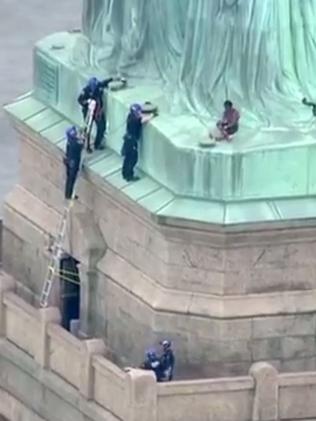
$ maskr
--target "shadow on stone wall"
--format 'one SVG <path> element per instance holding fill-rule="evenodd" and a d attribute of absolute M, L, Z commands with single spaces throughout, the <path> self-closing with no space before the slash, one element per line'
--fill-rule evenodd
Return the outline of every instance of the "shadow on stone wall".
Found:
<path fill-rule="evenodd" d="M 2 229 L 3 223 L 2 219 L 0 219 L 0 268 L 2 265 Z"/>

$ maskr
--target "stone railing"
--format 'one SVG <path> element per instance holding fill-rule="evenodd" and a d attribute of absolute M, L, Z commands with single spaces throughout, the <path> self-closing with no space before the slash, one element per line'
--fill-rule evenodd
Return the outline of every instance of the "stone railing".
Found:
<path fill-rule="evenodd" d="M 187 381 L 179 381 L 163 384 L 157 384 L 152 373 L 134 369 L 123 371 L 106 359 L 106 349 L 103 341 L 98 339 L 80 340 L 60 327 L 60 314 L 57 308 L 36 309 L 25 302 L 14 293 L 14 282 L 9 278 L 0 276 L 0 336 L 30 356 L 47 374 L 52 373 L 72 386 L 86 400 L 97 407 L 104 409 L 116 420 L 129 421 L 208 421 L 212 419 L 224 421 L 267 421 L 316 419 L 316 372 L 288 374 L 280 374 L 270 364 L 260 363 L 253 365 L 248 376 L 241 377 Z"/>
<path fill-rule="evenodd" d="M 80 340 L 63 329 L 60 325 L 60 314 L 57 308 L 36 309 L 25 302 L 13 292 L 14 283 L 10 278 L 0 277 L 0 336 L 26 353 L 38 363 L 41 368 L 56 375 L 75 388 L 82 397 L 107 410 L 118 420 L 154 420 L 156 416 L 151 413 L 156 410 L 153 399 L 156 394 L 157 385 L 154 375 L 150 372 L 134 369 L 123 371 L 105 358 L 106 348 L 103 341 L 99 339 Z"/>

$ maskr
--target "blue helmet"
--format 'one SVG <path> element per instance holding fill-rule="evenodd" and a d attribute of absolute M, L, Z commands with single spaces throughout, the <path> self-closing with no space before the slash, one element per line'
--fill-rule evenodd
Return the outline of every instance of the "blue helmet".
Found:
<path fill-rule="evenodd" d="M 147 360 L 153 361 L 157 359 L 157 355 L 155 350 L 149 350 L 147 351 L 146 352 L 146 357 L 149 359 Z"/>
<path fill-rule="evenodd" d="M 78 136 L 77 128 L 75 126 L 71 126 L 73 127 L 68 128 L 66 132 L 67 139 L 76 139 Z"/>
<path fill-rule="evenodd" d="M 97 78 L 95 77 L 93 77 L 89 79 L 87 86 L 93 91 L 97 88 L 98 83 L 99 83 Z"/>
<path fill-rule="evenodd" d="M 136 115 L 140 115 L 142 112 L 142 106 L 139 104 L 136 103 L 132 105 L 131 104 L 130 111 L 131 112 Z"/>

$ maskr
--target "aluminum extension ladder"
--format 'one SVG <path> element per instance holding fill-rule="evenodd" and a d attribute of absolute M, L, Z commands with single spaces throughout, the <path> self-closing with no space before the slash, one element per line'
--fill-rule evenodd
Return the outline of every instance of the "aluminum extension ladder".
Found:
<path fill-rule="evenodd" d="M 52 247 L 52 253 L 48 267 L 47 272 L 40 299 L 40 306 L 43 308 L 47 307 L 49 298 L 55 277 L 59 275 L 59 266 L 63 251 L 63 246 L 70 212 L 75 200 L 76 193 L 77 177 L 74 187 L 71 200 L 70 200 L 68 205 L 64 208 L 58 232 Z M 94 115 L 96 107 L 96 101 L 90 100 L 88 108 L 88 112 L 83 131 L 84 144 L 84 148 L 81 159 L 78 177 L 79 177 L 82 170 L 83 164 L 85 157 L 85 148 L 88 138 L 91 134 Z"/>

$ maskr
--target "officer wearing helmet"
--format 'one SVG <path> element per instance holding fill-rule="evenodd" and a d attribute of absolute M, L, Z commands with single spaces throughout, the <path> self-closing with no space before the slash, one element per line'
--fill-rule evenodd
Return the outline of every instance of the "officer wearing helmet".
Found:
<path fill-rule="evenodd" d="M 97 130 L 94 145 L 94 149 L 100 150 L 104 149 L 102 142 L 106 129 L 106 117 L 104 111 L 104 106 L 103 99 L 104 91 L 115 78 L 109 78 L 102 81 L 99 81 L 96 77 L 92 77 L 87 84 L 83 89 L 78 98 L 78 101 L 81 106 L 84 119 L 85 121 L 88 113 L 89 102 L 92 100 L 96 100 L 96 106 L 93 118 L 94 123 L 95 122 Z M 91 153 L 92 151 L 90 144 L 90 137 L 88 134 L 87 143 L 87 151 Z"/>
<path fill-rule="evenodd" d="M 158 357 L 155 350 L 148 350 L 146 353 L 144 362 L 141 366 L 142 369 L 148 370 L 152 370 L 155 374 L 157 381 L 159 382 L 163 381 L 164 375 L 159 358 Z"/>
<path fill-rule="evenodd" d="M 164 381 L 172 381 L 175 364 L 175 357 L 172 348 L 171 343 L 168 339 L 163 341 L 159 343 L 162 347 L 162 354 L 160 358 L 160 363 L 163 373 L 164 377 Z"/>
<path fill-rule="evenodd" d="M 66 152 L 64 160 L 64 163 L 66 167 L 66 173 L 65 196 L 66 199 L 72 199 L 73 191 L 77 176 L 78 172 L 80 168 L 81 155 L 84 144 L 76 127 L 72 125 L 66 132 L 67 143 L 66 146 Z"/>
<path fill-rule="evenodd" d="M 133 104 L 130 109 L 126 122 L 126 133 L 123 139 L 123 146 L 121 152 L 123 157 L 122 176 L 127 182 L 140 180 L 138 179 L 140 178 L 134 175 L 134 169 L 137 163 L 138 159 L 138 143 L 141 137 L 143 124 L 147 123 L 154 115 L 153 114 L 143 115 L 142 110 L 142 106 L 139 104 Z"/>

